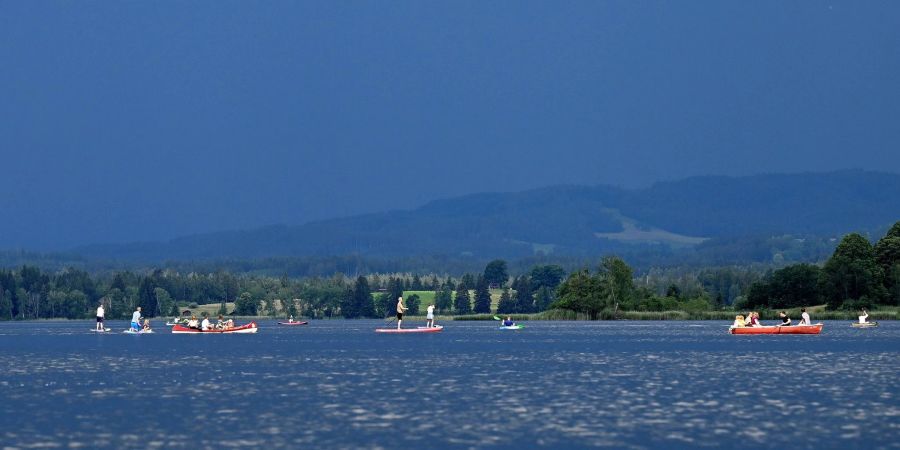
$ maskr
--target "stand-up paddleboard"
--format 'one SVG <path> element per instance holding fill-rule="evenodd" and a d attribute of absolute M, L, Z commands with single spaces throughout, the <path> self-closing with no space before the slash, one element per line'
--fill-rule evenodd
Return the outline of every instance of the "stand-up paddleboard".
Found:
<path fill-rule="evenodd" d="M 439 332 L 443 330 L 443 326 L 437 325 L 438 326 L 430 327 L 404 328 L 399 329 L 395 328 L 381 328 L 375 329 L 375 333 L 396 333 L 400 334 L 405 333 L 430 333 Z"/>
<path fill-rule="evenodd" d="M 113 330 L 106 328 L 99 330 L 95 328 L 96 329 L 92 329 L 89 331 L 101 333 L 104 332 L 109 332 Z"/>
<path fill-rule="evenodd" d="M 871 328 L 876 327 L 878 326 L 878 322 L 867 322 L 863 323 L 855 322 L 850 324 L 852 325 L 850 326 L 857 328 Z"/>
<path fill-rule="evenodd" d="M 300 325 L 307 325 L 308 323 L 308 321 L 304 321 L 300 322 L 297 321 L 293 322 L 278 322 L 279 325 L 295 326 Z"/>
<path fill-rule="evenodd" d="M 127 329 L 122 333 L 127 334 L 152 334 L 154 330 L 145 330 L 135 331 L 131 329 Z"/>
<path fill-rule="evenodd" d="M 516 324 L 515 325 L 509 326 L 500 326 L 499 329 L 502 330 L 516 330 L 521 329 L 525 327 L 524 325 Z"/>

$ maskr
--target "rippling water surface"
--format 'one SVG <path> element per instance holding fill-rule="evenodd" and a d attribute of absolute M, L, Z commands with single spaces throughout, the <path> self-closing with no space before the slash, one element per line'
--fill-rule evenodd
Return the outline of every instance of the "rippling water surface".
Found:
<path fill-rule="evenodd" d="M 443 333 L 416 335 L 382 335 L 372 332 L 383 321 L 314 321 L 308 326 L 286 327 L 264 322 L 256 335 L 172 335 L 162 328 L 152 335 L 95 334 L 90 322 L 0 323 L 0 447 L 43 448 L 201 448 L 254 446 L 294 448 L 681 448 L 688 447 L 777 448 L 900 448 L 900 323 L 885 322 L 877 329 L 854 329 L 846 322 L 828 322 L 819 336 L 730 336 L 725 322 L 531 322 L 521 331 L 502 331 L 489 322 L 447 322 Z M 125 322 L 111 324 L 120 331 Z"/>

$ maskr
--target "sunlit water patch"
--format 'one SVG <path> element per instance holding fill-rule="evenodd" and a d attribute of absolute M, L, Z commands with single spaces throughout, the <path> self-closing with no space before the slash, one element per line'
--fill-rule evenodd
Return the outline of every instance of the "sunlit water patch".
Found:
<path fill-rule="evenodd" d="M 682 448 L 686 447 L 899 448 L 900 324 L 882 323 L 878 329 L 854 330 L 845 322 L 829 322 L 820 336 L 730 336 L 722 322 L 534 322 L 518 332 L 502 332 L 488 322 L 448 322 L 443 333 L 423 335 L 376 335 L 373 331 L 382 321 L 314 321 L 305 327 L 282 327 L 263 322 L 257 335 L 174 335 L 161 331 L 152 335 L 94 334 L 88 322 L 0 323 L 0 415 L 2 448 L 199 448 L 260 446 L 290 448 L 504 448 L 539 447 Z"/>

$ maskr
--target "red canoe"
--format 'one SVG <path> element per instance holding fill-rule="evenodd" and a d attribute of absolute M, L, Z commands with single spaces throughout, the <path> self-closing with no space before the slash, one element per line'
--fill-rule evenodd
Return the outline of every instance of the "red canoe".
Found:
<path fill-rule="evenodd" d="M 376 334 L 377 333 L 433 333 L 442 331 L 443 326 L 437 325 L 438 326 L 431 327 L 403 328 L 399 329 L 395 328 L 381 328 L 375 329 Z"/>
<path fill-rule="evenodd" d="M 205 331 L 193 328 L 189 328 L 181 325 L 174 325 L 172 329 L 172 333 L 179 334 L 200 334 L 223 333 L 245 334 L 250 333 L 256 333 L 259 329 L 253 321 L 248 324 L 228 329 L 222 329 L 220 330 L 212 329 Z"/>
<path fill-rule="evenodd" d="M 733 334 L 819 334 L 823 328 L 823 324 L 810 325 L 784 326 L 770 326 L 748 327 L 742 327 L 730 328 L 730 333 Z"/>
<path fill-rule="evenodd" d="M 296 322 L 278 322 L 279 325 L 286 325 L 290 326 L 303 325 L 307 325 L 308 323 L 308 321 L 299 322 L 295 321 Z"/>

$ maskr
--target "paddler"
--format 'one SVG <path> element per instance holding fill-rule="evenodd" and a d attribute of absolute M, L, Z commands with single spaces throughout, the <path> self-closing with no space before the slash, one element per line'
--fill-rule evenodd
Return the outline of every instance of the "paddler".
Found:
<path fill-rule="evenodd" d="M 201 323 L 201 331 L 209 331 L 211 326 L 208 315 L 204 315 L 204 317 Z"/>
<path fill-rule="evenodd" d="M 434 304 L 430 304 L 427 308 L 426 323 L 426 327 L 430 328 L 435 326 L 434 325 L 434 311 L 435 307 Z"/>
<path fill-rule="evenodd" d="M 397 298 L 399 299 L 398 300 L 396 308 L 398 324 L 397 329 L 399 330 L 401 327 L 402 322 L 403 314 L 408 308 L 406 308 L 403 304 L 403 300 L 402 296 Z"/>
<path fill-rule="evenodd" d="M 777 325 L 778 326 L 790 326 L 791 324 L 791 320 L 790 318 L 785 311 L 783 311 L 779 313 L 779 315 L 780 319 L 781 317 L 782 323 Z"/>
<path fill-rule="evenodd" d="M 862 314 L 859 316 L 858 317 L 859 323 L 867 323 L 868 314 L 864 307 L 862 310 Z"/>
<path fill-rule="evenodd" d="M 102 302 L 101 302 L 98 307 L 96 311 L 96 331 L 105 331 L 104 324 L 105 311 Z"/>
<path fill-rule="evenodd" d="M 133 313 L 130 326 L 133 331 L 141 331 L 141 308 L 139 305 Z"/>
<path fill-rule="evenodd" d="M 812 325 L 810 316 L 806 310 L 806 308 L 801 308 L 801 320 L 798 325 Z"/>
<path fill-rule="evenodd" d="M 504 327 L 510 327 L 515 325 L 515 323 L 516 322 L 512 321 L 511 316 L 507 316 L 507 317 L 502 323 Z"/>

